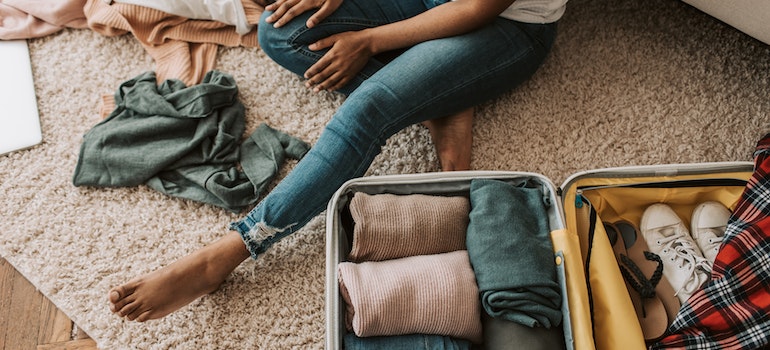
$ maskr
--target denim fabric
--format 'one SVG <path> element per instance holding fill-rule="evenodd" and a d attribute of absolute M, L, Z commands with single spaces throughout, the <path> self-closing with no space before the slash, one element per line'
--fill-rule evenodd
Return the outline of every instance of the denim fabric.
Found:
<path fill-rule="evenodd" d="M 471 350 L 471 342 L 461 339 L 455 339 L 448 337 L 438 335 L 416 334 L 393 336 L 369 337 L 358 337 L 351 333 L 344 335 L 344 349 L 347 350 Z"/>
<path fill-rule="evenodd" d="M 489 25 L 467 34 L 424 42 L 409 48 L 389 62 L 372 59 L 354 82 L 349 84 L 343 92 L 349 95 L 330 121 L 314 146 L 283 181 L 245 218 L 232 224 L 231 228 L 240 232 L 254 259 L 278 240 L 295 231 L 324 210 L 333 193 L 346 181 L 364 174 L 389 137 L 406 127 L 426 120 L 444 117 L 489 100 L 511 90 L 533 74 L 545 58 L 555 38 L 555 24 L 526 24 L 498 18 Z M 422 0 L 346 0 L 334 14 L 312 29 L 304 27 L 310 12 L 277 29 L 262 21 L 259 26 L 260 46 L 272 59 L 297 74 L 302 74 L 324 53 L 307 50 L 307 44 L 336 32 L 362 29 L 408 18 L 427 10 Z"/>

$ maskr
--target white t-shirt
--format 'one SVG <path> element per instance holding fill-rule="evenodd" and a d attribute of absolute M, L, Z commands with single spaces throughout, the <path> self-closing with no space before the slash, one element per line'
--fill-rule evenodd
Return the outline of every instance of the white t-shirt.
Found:
<path fill-rule="evenodd" d="M 246 17 L 242 2 L 239 0 L 187 0 L 183 1 L 173 0 L 103 0 L 108 3 L 114 1 L 120 3 L 124 3 L 146 7 L 158 10 L 166 13 L 193 19 L 197 19 L 212 20 L 235 26 L 237 33 L 243 35 L 249 32 L 253 29 L 253 25 L 249 24 Z"/>
<path fill-rule="evenodd" d="M 550 23 L 558 21 L 564 13 L 566 6 L 567 0 L 515 0 L 512 5 L 500 14 L 501 17 L 521 22 L 530 23 Z"/>

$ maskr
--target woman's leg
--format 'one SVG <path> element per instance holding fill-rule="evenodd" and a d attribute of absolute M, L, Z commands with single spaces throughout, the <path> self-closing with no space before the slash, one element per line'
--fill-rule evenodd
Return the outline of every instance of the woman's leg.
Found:
<path fill-rule="evenodd" d="M 205 247 L 161 269 L 134 279 L 109 291 L 108 298 L 111 304 L 110 309 L 115 313 L 130 320 L 135 320 L 141 322 L 162 317 L 188 304 L 203 295 L 213 292 L 237 266 L 249 257 L 249 251 L 245 249 L 242 239 L 237 233 L 231 232 L 212 244 Z"/>
<path fill-rule="evenodd" d="M 239 231 L 254 259 L 278 240 L 294 232 L 322 211 L 335 191 L 346 181 L 364 174 L 389 137 L 407 126 L 425 121 L 459 113 L 508 91 L 531 76 L 544 59 L 554 38 L 555 25 L 530 25 L 499 19 L 494 24 L 467 35 L 425 42 L 408 50 L 379 70 L 350 94 L 333 117 L 316 143 L 295 168 L 257 207 L 242 220 L 232 225 L 232 229 Z"/>
<path fill-rule="evenodd" d="M 300 76 L 328 50 L 314 51 L 307 49 L 308 45 L 319 39 L 339 32 L 364 29 L 404 19 L 415 15 L 428 9 L 422 0 L 390 1 L 383 3 L 370 1 L 365 4 L 359 4 L 354 0 L 347 0 L 335 13 L 313 29 L 308 29 L 304 24 L 311 13 L 307 13 L 286 25 L 276 29 L 264 21 L 272 12 L 263 13 L 259 26 L 259 39 L 264 52 L 282 66 Z M 471 108 L 460 113 L 443 118 L 429 121 L 423 123 L 429 130 L 439 158 L 442 170 L 446 171 L 470 169 L 472 138 L 472 125 L 473 113 Z M 374 57 L 356 77 L 339 91 L 347 95 L 400 53 L 394 52 Z M 445 1 L 428 1 L 427 6 L 434 7 Z"/>
<path fill-rule="evenodd" d="M 302 14 L 283 26 L 275 28 L 264 20 L 273 12 L 264 12 L 258 25 L 258 35 L 261 49 L 274 61 L 290 71 L 300 76 L 304 76 L 305 71 L 322 57 L 329 49 L 315 51 L 308 49 L 309 45 L 320 39 L 342 32 L 361 30 L 399 21 L 414 16 L 427 10 L 422 0 L 345 0 L 335 12 L 313 28 L 307 28 L 305 24 L 308 18 L 312 15 L 312 11 Z M 391 60 L 394 53 L 386 53 L 377 57 L 373 57 L 357 76 L 338 92 L 348 95 L 362 82 L 370 77 Z"/>
<path fill-rule="evenodd" d="M 141 321 L 166 315 L 214 289 L 246 256 L 243 244 L 254 259 L 277 241 L 299 229 L 323 210 L 335 191 L 347 180 L 363 175 L 388 138 L 406 126 L 458 113 L 506 92 L 531 76 L 546 56 L 554 37 L 555 25 L 526 25 L 499 19 L 494 24 L 467 35 L 431 41 L 413 47 L 379 70 L 350 94 L 327 126 L 316 144 L 285 179 L 243 219 L 231 225 L 243 241 L 237 243 L 233 233 L 165 268 L 112 289 L 109 295 L 113 311 Z M 201 271 L 212 272 L 203 287 L 186 276 L 199 276 Z"/>
<path fill-rule="evenodd" d="M 457 171 L 470 169 L 472 144 L 472 129 L 474 114 L 474 109 L 471 107 L 455 114 L 446 117 L 429 120 L 422 122 L 428 129 L 435 146 L 441 167 L 442 171 Z"/>

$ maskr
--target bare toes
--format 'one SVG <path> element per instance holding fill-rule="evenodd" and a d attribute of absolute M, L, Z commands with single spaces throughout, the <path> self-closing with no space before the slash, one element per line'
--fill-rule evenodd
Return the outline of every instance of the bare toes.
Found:
<path fill-rule="evenodd" d="M 109 293 L 108 297 L 110 302 L 114 304 L 115 303 L 119 301 L 121 297 L 121 294 L 118 288 L 122 289 L 121 287 L 117 287 L 117 288 L 112 289 Z"/>
<path fill-rule="evenodd" d="M 121 299 L 120 294 L 121 293 L 116 290 L 112 290 L 108 295 L 109 300 L 110 304 L 110 309 L 112 312 L 116 312 L 120 309 L 117 304 L 120 303 Z"/>
<path fill-rule="evenodd" d="M 136 309 L 135 309 L 125 315 L 125 317 L 129 320 L 137 320 L 139 316 L 140 316 L 144 313 Z"/>
<path fill-rule="evenodd" d="M 145 311 L 147 312 L 144 312 L 139 315 L 134 319 L 138 322 L 143 322 L 153 319 L 152 314 L 150 311 Z"/>
<path fill-rule="evenodd" d="M 120 308 L 118 313 L 120 316 L 125 317 L 135 312 L 140 306 L 138 302 L 131 302 L 121 308 Z"/>

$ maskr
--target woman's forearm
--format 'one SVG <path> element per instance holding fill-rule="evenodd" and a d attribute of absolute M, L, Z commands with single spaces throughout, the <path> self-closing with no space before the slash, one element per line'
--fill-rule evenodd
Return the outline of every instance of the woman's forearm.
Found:
<path fill-rule="evenodd" d="M 341 32 L 321 39 L 309 45 L 308 48 L 315 51 L 325 49 L 329 50 L 305 72 L 306 85 L 316 91 L 327 90 L 337 90 L 349 82 L 365 65 L 371 57 L 380 53 L 413 46 L 419 43 L 435 39 L 454 36 L 470 32 L 490 23 L 515 0 L 458 0 L 439 5 L 408 19 L 358 31 Z"/>
<path fill-rule="evenodd" d="M 369 39 L 371 50 L 374 54 L 412 46 L 424 41 L 463 34 L 471 31 L 489 23 L 508 7 L 512 4 L 514 0 L 457 0 L 440 5 L 414 17 L 401 21 L 364 30 Z"/>

